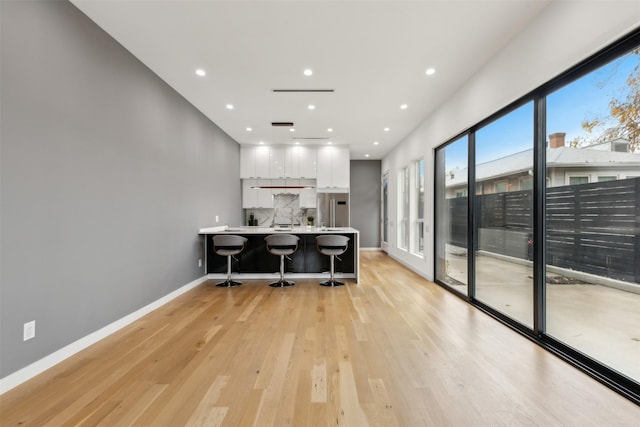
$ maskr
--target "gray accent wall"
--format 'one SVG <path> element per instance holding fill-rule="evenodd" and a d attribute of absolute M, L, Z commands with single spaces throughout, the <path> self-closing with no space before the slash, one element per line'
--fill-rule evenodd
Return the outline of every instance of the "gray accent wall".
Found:
<path fill-rule="evenodd" d="M 203 276 L 204 269 L 198 267 L 198 258 L 204 258 L 202 243 L 197 234 L 199 228 L 216 225 L 214 216 L 219 215 L 220 223 L 242 223 L 238 144 L 186 101 L 71 4 L 59 1 L 1 1 L 0 6 L 0 195 L 0 377 L 4 377 L 36 361 Z M 36 338 L 23 342 L 23 323 L 36 320 Z"/>
<path fill-rule="evenodd" d="M 351 226 L 360 231 L 360 246 L 364 248 L 380 248 L 380 214 L 381 192 L 381 160 L 352 160 L 350 163 L 350 207 L 351 205 L 350 218 Z"/>

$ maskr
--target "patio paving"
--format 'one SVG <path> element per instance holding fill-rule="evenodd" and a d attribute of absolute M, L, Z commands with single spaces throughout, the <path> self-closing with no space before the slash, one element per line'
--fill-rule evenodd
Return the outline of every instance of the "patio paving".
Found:
<path fill-rule="evenodd" d="M 547 283 L 547 334 L 597 360 L 640 383 L 640 294 L 625 291 L 597 284 L 578 283 L 574 280 L 564 280 L 555 274 L 549 274 L 555 283 Z M 477 270 L 476 275 L 476 298 L 483 302 L 530 327 L 533 323 L 533 310 L 532 267 L 493 256 L 479 255 L 476 259 Z M 458 249 L 447 254 L 449 276 L 461 282 L 466 282 L 466 257 Z M 466 285 L 452 285 L 457 289 L 466 294 Z"/>

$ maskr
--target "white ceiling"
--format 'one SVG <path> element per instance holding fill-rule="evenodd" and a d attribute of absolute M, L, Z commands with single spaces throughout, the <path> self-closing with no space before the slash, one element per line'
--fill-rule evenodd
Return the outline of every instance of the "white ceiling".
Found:
<path fill-rule="evenodd" d="M 380 159 L 454 92 L 547 5 L 552 0 L 523 0 L 323 1 L 109 0 L 70 0 L 81 10 L 154 72 L 240 144 L 291 144 L 298 138 L 330 138 L 333 144 L 349 145 L 352 159 Z M 274 93 L 272 89 L 333 89 L 334 93 Z M 294 122 L 295 132 L 270 126 L 273 121 Z M 320 144 L 328 140 L 298 140 L 303 144 Z M 198 67 L 206 70 L 206 77 L 195 76 Z M 428 77 L 424 71 L 431 66 L 437 70 Z M 313 69 L 313 76 L 302 75 L 305 68 Z M 226 104 L 234 104 L 234 110 L 227 109 Z M 307 108 L 310 103 L 317 107 L 312 111 Z"/>

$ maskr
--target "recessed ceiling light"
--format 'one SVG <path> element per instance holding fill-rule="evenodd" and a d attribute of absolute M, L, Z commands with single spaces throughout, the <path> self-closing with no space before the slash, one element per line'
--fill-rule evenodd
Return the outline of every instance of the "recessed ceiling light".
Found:
<path fill-rule="evenodd" d="M 252 128 L 251 127 L 247 127 L 246 130 L 246 131 L 251 132 L 252 130 Z"/>
<path fill-rule="evenodd" d="M 379 143 L 380 142 L 377 141 L 373 142 L 373 145 L 379 145 Z"/>
<path fill-rule="evenodd" d="M 406 104 L 402 104 L 400 107 L 400 109 L 404 110 L 408 108 L 408 105 Z"/>
<path fill-rule="evenodd" d="M 308 104 L 308 109 L 310 110 L 314 110 L 316 108 L 315 105 L 311 104 L 309 106 Z"/>
<path fill-rule="evenodd" d="M 369 154 L 365 154 L 365 158 L 368 158 L 370 155 Z"/>
<path fill-rule="evenodd" d="M 205 70 L 201 69 L 196 69 L 195 73 L 199 76 L 201 76 L 201 77 L 206 75 L 206 74 Z"/>
<path fill-rule="evenodd" d="M 303 73 L 304 73 L 305 76 L 311 76 L 313 73 L 314 72 L 310 69 L 305 69 Z"/>
<path fill-rule="evenodd" d="M 427 68 L 426 73 L 426 75 L 433 75 L 435 73 L 435 69 L 433 68 Z"/>
<path fill-rule="evenodd" d="M 390 131 L 390 128 L 389 127 L 385 127 L 384 130 L 386 132 Z"/>
<path fill-rule="evenodd" d="M 332 142 L 330 141 L 327 142 L 328 145 L 332 145 Z"/>
<path fill-rule="evenodd" d="M 259 141 L 260 146 L 261 145 L 264 145 L 264 141 Z"/>
<path fill-rule="evenodd" d="M 327 131 L 329 132 L 333 132 L 333 128 L 328 128 Z"/>
<path fill-rule="evenodd" d="M 299 141 L 295 141 L 296 146 L 297 145 L 300 145 L 300 142 Z"/>
<path fill-rule="evenodd" d="M 291 132 L 295 132 L 295 128 L 290 128 L 289 131 Z"/>
<path fill-rule="evenodd" d="M 227 104 L 226 107 L 227 109 L 232 110 L 234 109 L 234 106 L 231 104 Z"/>

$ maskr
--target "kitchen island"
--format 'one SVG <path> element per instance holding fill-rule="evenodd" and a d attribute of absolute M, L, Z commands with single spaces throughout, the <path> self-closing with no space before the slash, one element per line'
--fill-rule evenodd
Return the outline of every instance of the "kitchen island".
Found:
<path fill-rule="evenodd" d="M 349 245 L 347 250 L 340 258 L 335 260 L 335 277 L 358 280 L 359 272 L 359 231 L 350 227 L 327 228 L 311 227 L 274 228 L 264 227 L 229 227 L 223 226 L 200 229 L 199 234 L 204 237 L 205 253 L 205 270 L 210 279 L 221 279 L 226 278 L 227 265 L 227 258 L 214 253 L 212 241 L 213 236 L 221 234 L 232 234 L 246 237 L 248 241 L 245 249 L 232 264 L 233 277 L 240 279 L 259 279 L 271 280 L 278 276 L 280 258 L 267 252 L 264 237 L 273 234 L 293 234 L 300 238 L 298 249 L 286 262 L 285 273 L 287 278 L 294 279 L 311 279 L 326 280 L 329 275 L 329 257 L 319 253 L 316 246 L 316 236 L 327 234 L 337 234 L 349 237 Z"/>

